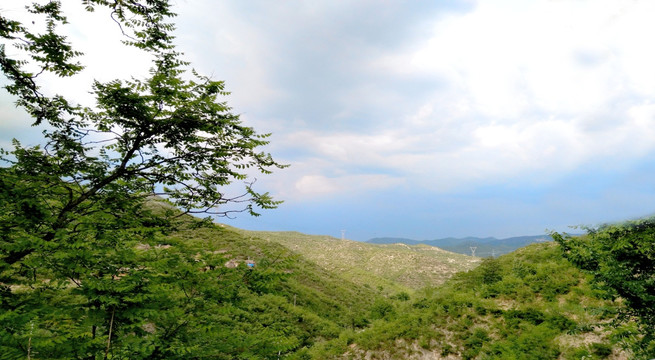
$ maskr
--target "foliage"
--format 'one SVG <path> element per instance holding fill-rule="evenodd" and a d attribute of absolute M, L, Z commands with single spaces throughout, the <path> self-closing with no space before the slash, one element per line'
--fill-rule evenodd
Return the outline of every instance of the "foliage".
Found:
<path fill-rule="evenodd" d="M 376 244 L 347 240 L 343 240 L 328 236 L 316 235 L 309 235 L 293 232 L 250 231 L 234 229 L 246 236 L 257 237 L 279 243 L 295 251 L 299 254 L 329 270 L 337 272 L 346 279 L 378 290 L 386 296 L 392 296 L 404 292 L 409 295 L 413 290 L 441 284 L 457 272 L 471 269 L 479 264 L 479 259 L 446 251 L 430 246 L 409 246 L 401 244 Z"/>
<path fill-rule="evenodd" d="M 1 317 L 0 344 L 4 358 L 24 359 L 29 350 L 32 359 L 53 359 L 102 358 L 106 355 L 113 359 L 174 359 L 197 358 L 231 359 L 293 357 L 302 355 L 325 339 L 343 339 L 349 331 L 360 328 L 348 314 L 364 314 L 377 297 L 375 292 L 349 283 L 309 262 L 300 258 L 281 246 L 256 239 L 246 239 L 234 232 L 218 226 L 207 226 L 196 229 L 190 225 L 167 236 L 156 235 L 148 243 L 134 243 L 122 250 L 121 254 L 132 261 L 135 267 L 118 269 L 118 273 L 102 277 L 89 275 L 79 284 L 69 281 L 56 288 L 51 282 L 34 289 L 12 287 L 11 298 L 16 302 L 13 310 L 3 312 Z M 248 258 L 256 265 L 251 268 L 244 265 Z M 364 326 L 371 319 L 363 318 Z M 239 263 L 235 268 L 225 265 Z"/>
<path fill-rule="evenodd" d="M 655 297 L 655 217 L 613 225 L 604 225 L 597 228 L 588 228 L 585 236 L 574 237 L 554 233 L 553 237 L 561 246 L 565 257 L 577 267 L 593 275 L 594 285 L 606 291 L 614 298 L 619 298 L 625 301 L 626 306 L 623 313 L 625 320 L 635 318 L 639 321 L 643 335 L 640 348 L 643 355 L 649 357 L 655 356 Z"/>
<path fill-rule="evenodd" d="M 371 312 L 371 318 L 376 319 L 389 319 L 394 315 L 395 311 L 393 306 L 390 302 L 382 300 L 378 300 L 374 302 L 370 310 Z"/>
<path fill-rule="evenodd" d="M 138 48 L 154 60 L 148 78 L 93 83 L 96 105 L 84 107 L 59 94 L 46 94 L 39 85 L 43 73 L 72 78 L 83 68 L 75 59 L 80 55 L 58 31 L 67 22 L 58 1 L 51 0 L 29 5 L 29 11 L 46 25 L 40 34 L 35 27 L 0 15 L 0 67 L 8 82 L 5 89 L 45 132 L 42 145 L 25 147 L 15 139 L 13 151 L 1 150 L 5 167 L 0 168 L 0 358 L 5 359 L 246 359 L 366 357 L 377 352 L 399 358 L 427 352 L 473 359 L 607 357 L 619 352 L 616 348 L 641 342 L 642 354 L 653 354 L 653 222 L 648 220 L 621 226 L 601 227 L 580 238 L 559 237 L 560 249 L 554 244 L 539 244 L 496 259 L 486 259 L 476 270 L 477 260 L 446 266 L 452 256 L 425 246 L 393 250 L 410 268 L 390 267 L 377 248 L 330 240 L 343 245 L 333 258 L 349 258 L 354 266 L 321 261 L 298 249 L 303 244 L 324 250 L 315 239 L 296 234 L 254 233 L 234 230 L 187 216 L 196 212 L 226 216 L 232 212 L 271 208 L 279 203 L 246 184 L 242 195 L 226 195 L 225 186 L 245 179 L 250 172 L 267 173 L 282 166 L 260 150 L 268 138 L 243 125 L 220 98 L 227 95 L 223 83 L 190 71 L 173 44 L 173 25 L 166 21 L 173 16 L 168 1 L 86 0 L 81 3 L 89 12 L 108 8 L 127 45 Z M 639 317 L 640 323 L 627 321 L 611 332 L 600 325 L 610 323 L 621 313 Z M 589 286 L 590 279 L 561 258 L 561 250 L 575 265 L 593 274 L 596 288 Z M 425 258 L 447 259 L 426 271 Z M 585 336 L 591 336 L 599 341 L 579 346 Z M 427 284 L 436 285 L 452 276 L 443 286 L 418 289 Z"/>
<path fill-rule="evenodd" d="M 234 211 L 246 211 L 255 216 L 257 208 L 275 208 L 279 203 L 266 194 L 257 193 L 247 181 L 242 194 L 226 195 L 224 188 L 235 181 L 245 181 L 250 170 L 267 174 L 271 168 L 284 167 L 258 149 L 267 144 L 267 136 L 245 126 L 220 97 L 227 95 L 223 83 L 190 71 L 173 44 L 173 25 L 167 22 L 174 15 L 167 0 L 131 1 L 84 0 L 83 4 L 88 11 L 108 9 L 127 45 L 136 47 L 153 60 L 148 78 L 94 82 L 91 89 L 97 104 L 85 107 L 60 94 L 46 94 L 41 83 L 44 74 L 73 78 L 84 67 L 75 59 L 80 55 L 61 33 L 60 28 L 68 23 L 58 0 L 35 2 L 27 8 L 35 20 L 23 23 L 0 14 L 0 68 L 7 79 L 6 90 L 44 132 L 42 145 L 24 146 L 16 139 L 13 150 L 0 150 L 0 193 L 0 352 L 10 358 L 182 358 L 191 354 L 202 355 L 209 339 L 197 334 L 225 332 L 214 325 L 222 322 L 205 314 L 228 310 L 220 304 L 230 303 L 250 293 L 265 295 L 278 285 L 282 274 L 272 264 L 253 271 L 224 269 L 221 255 L 199 253 L 194 247 L 162 237 L 178 229 L 202 226 L 199 222 L 179 221 L 185 213 L 205 213 L 225 216 Z M 246 346 L 263 352 L 286 351 L 298 345 L 291 335 L 285 340 Z M 149 206 L 155 195 L 167 205 Z M 281 334 L 269 329 L 270 339 Z"/>
<path fill-rule="evenodd" d="M 343 349 L 344 353 L 354 351 L 355 357 L 374 356 L 384 357 L 394 353 L 396 358 L 420 358 L 426 352 L 440 356 L 453 356 L 466 359 L 536 359 L 575 358 L 573 353 L 581 349 L 574 345 L 589 335 L 604 340 L 584 351 L 599 358 L 621 347 L 622 343 L 596 325 L 615 317 L 620 304 L 605 299 L 606 294 L 589 286 L 587 277 L 562 258 L 557 244 L 551 242 L 532 245 L 496 259 L 486 259 L 475 269 L 457 274 L 442 286 L 417 291 L 410 301 L 394 301 L 394 315 L 372 323 L 370 327 L 357 334 L 353 342 L 356 346 L 355 350 Z"/>

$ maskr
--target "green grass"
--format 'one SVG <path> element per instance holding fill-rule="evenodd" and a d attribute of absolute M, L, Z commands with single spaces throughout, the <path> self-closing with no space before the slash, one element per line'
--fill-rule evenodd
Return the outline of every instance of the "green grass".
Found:
<path fill-rule="evenodd" d="M 195 218 L 183 217 L 177 232 L 154 237 L 149 244 L 133 242 L 125 249 L 139 266 L 123 270 L 129 273 L 98 284 L 126 292 L 118 298 L 123 328 L 116 327 L 115 347 L 127 351 L 137 344 L 141 355 L 129 355 L 124 358 L 149 358 L 156 346 L 161 358 L 261 359 L 353 359 L 438 358 L 465 359 L 614 359 L 632 355 L 622 350 L 640 337 L 634 324 L 628 323 L 613 330 L 606 326 L 616 317 L 623 304 L 609 301 L 605 293 L 590 287 L 590 279 L 565 260 L 557 243 L 535 244 L 495 259 L 472 258 L 427 246 L 377 245 L 290 232 L 252 232 L 215 224 L 200 225 Z M 80 289 L 67 282 L 58 287 L 43 286 L 43 293 L 26 288 L 10 288 L 12 297 L 34 307 L 3 314 L 0 319 L 13 327 L 0 332 L 0 346 L 9 358 L 23 358 L 25 341 L 52 358 L 71 358 L 84 339 L 91 349 L 104 349 L 104 337 L 89 335 L 90 324 L 106 324 L 91 317 L 109 318 L 109 308 L 89 308 L 88 314 L 76 312 L 72 304 L 86 305 L 79 293 L 95 279 L 92 273 Z M 27 327 L 39 316 L 48 327 L 32 336 Z M 140 289 L 127 286 L 142 278 Z M 174 328 L 174 336 L 167 335 Z"/>
<path fill-rule="evenodd" d="M 193 226 L 197 220 L 184 216 L 175 232 L 125 244 L 120 253 L 129 255 L 132 262 L 117 274 L 91 274 L 75 281 L 50 282 L 48 272 L 41 272 L 33 288 L 6 288 L 3 297 L 21 305 L 0 314 L 0 359 L 26 359 L 26 344 L 31 345 L 33 359 L 58 359 L 89 358 L 85 354 L 103 354 L 107 341 L 107 330 L 112 323 L 112 357 L 125 359 L 168 358 L 254 359 L 299 358 L 318 343 L 339 340 L 343 333 L 360 331 L 373 321 L 372 307 L 383 298 L 378 291 L 346 280 L 277 243 L 256 238 L 247 238 L 235 231 L 218 225 Z M 96 306 L 87 298 L 111 301 L 112 306 Z M 247 267 L 246 260 L 254 262 L 254 268 Z"/>
<path fill-rule="evenodd" d="M 280 244 L 329 271 L 339 275 L 345 279 L 372 289 L 376 289 L 388 296 L 404 291 L 410 291 L 430 286 L 435 286 L 443 283 L 457 272 L 468 271 L 479 264 L 480 259 L 445 251 L 434 247 L 422 245 L 412 246 L 401 244 L 382 245 L 345 240 L 327 236 L 301 234 L 297 232 L 268 232 L 233 229 L 237 232 L 251 239 L 260 239 Z"/>
<path fill-rule="evenodd" d="M 588 283 L 588 278 L 563 259 L 557 244 L 547 243 L 530 246 L 493 260 L 488 258 L 476 269 L 458 274 L 441 286 L 427 288 L 417 291 L 410 301 L 394 304 L 396 310 L 390 315 L 373 323 L 370 327 L 354 336 L 349 347 L 342 347 L 342 351 L 355 358 L 413 358 L 445 356 L 450 355 L 460 359 L 579 359 L 586 354 L 587 359 L 599 359 L 611 356 L 628 356 L 621 348 L 618 332 L 630 333 L 630 329 L 611 331 L 601 326 L 614 319 L 621 304 L 604 300 L 604 293 L 592 289 Z"/>
<path fill-rule="evenodd" d="M 273 267 L 282 273 L 283 281 L 278 282 L 271 291 L 277 295 L 284 297 L 287 303 L 306 310 L 325 319 L 335 322 L 339 326 L 351 326 L 358 323 L 357 314 L 365 313 L 367 309 L 379 295 L 373 289 L 348 281 L 304 258 L 280 244 L 256 237 L 245 237 L 243 233 L 234 228 L 220 225 L 179 232 L 171 236 L 183 241 L 187 244 L 194 244 L 205 252 L 218 252 L 226 263 L 230 261 L 238 262 L 241 266 L 245 266 L 245 260 L 249 259 L 255 262 L 255 274 L 267 267 Z"/>

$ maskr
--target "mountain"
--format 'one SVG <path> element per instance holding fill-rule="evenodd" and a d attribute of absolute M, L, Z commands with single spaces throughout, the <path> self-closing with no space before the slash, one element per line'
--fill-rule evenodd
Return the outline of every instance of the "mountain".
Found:
<path fill-rule="evenodd" d="M 555 242 L 544 242 L 527 246 L 495 259 L 486 259 L 475 269 L 457 274 L 441 286 L 419 290 L 403 302 L 375 302 L 372 309 L 387 309 L 373 313 L 380 318 L 363 330 L 343 333 L 339 339 L 316 344 L 312 350 L 316 358 L 371 359 L 524 359 L 548 360 L 553 359 L 627 359 L 638 358 L 625 347 L 638 338 L 640 333 L 633 323 L 609 326 L 623 307 L 623 302 L 608 300 L 607 294 L 590 285 L 590 276 L 579 271 L 561 256 L 561 250 Z"/>
<path fill-rule="evenodd" d="M 273 232 L 232 229 L 248 238 L 257 238 L 280 244 L 331 272 L 338 274 L 345 279 L 370 288 L 381 289 L 384 294 L 391 295 L 396 292 L 440 285 L 457 272 L 470 270 L 479 264 L 480 259 L 421 244 L 412 246 L 404 244 L 377 244 L 338 239 L 330 236 L 308 235 L 297 232 Z"/>
<path fill-rule="evenodd" d="M 393 244 L 398 243 L 410 245 L 417 245 L 422 244 L 437 247 L 449 251 L 461 254 L 473 255 L 480 257 L 493 257 L 505 254 L 533 243 L 552 241 L 552 238 L 548 235 L 535 235 L 533 236 L 522 236 L 499 239 L 492 237 L 481 238 L 475 237 L 455 238 L 451 237 L 432 240 L 415 240 L 403 238 L 383 237 L 370 239 L 366 243 L 385 244 Z"/>
<path fill-rule="evenodd" d="M 607 294 L 591 287 L 589 276 L 580 272 L 561 256 L 561 249 L 553 241 L 542 241 L 497 258 L 484 260 L 450 252 L 429 245 L 375 244 L 343 240 L 332 237 L 291 232 L 248 231 L 220 225 L 212 228 L 192 230 L 175 234 L 179 244 L 196 244 L 211 253 L 219 251 L 222 258 L 243 263 L 249 258 L 257 264 L 252 270 L 239 266 L 233 280 L 221 282 L 220 288 L 236 286 L 240 289 L 238 300 L 218 306 L 208 320 L 220 320 L 226 331 L 220 341 L 244 345 L 226 349 L 232 358 L 276 358 L 279 353 L 290 359 L 545 359 L 628 359 L 630 354 L 620 347 L 639 332 L 630 324 L 609 329 L 600 325 L 613 321 L 623 304 L 607 300 Z M 510 238 L 505 243 L 516 244 L 532 239 Z M 494 239 L 476 239 L 478 244 L 495 243 Z"/>
<path fill-rule="evenodd" d="M 156 228 L 140 228 L 148 237 L 126 237 L 102 254 L 96 249 L 77 249 L 75 254 L 96 251 L 86 262 L 74 260 L 81 271 L 68 281 L 52 281 L 54 270 L 44 269 L 33 273 L 32 287 L 6 286 L 7 267 L 3 267 L 0 256 L 0 359 L 98 359 L 103 358 L 120 359 L 276 359 L 282 356 L 287 360 L 320 342 L 336 338 L 346 329 L 362 329 L 370 323 L 369 308 L 384 296 L 376 289 L 356 284 L 322 267 L 279 244 L 255 237 L 247 237 L 226 227 L 184 216 L 175 218 L 175 231 L 160 234 Z M 106 264 L 102 273 L 85 270 L 89 262 Z M 119 268 L 113 263 L 127 264 Z M 17 304 L 12 310 L 7 304 Z"/>
<path fill-rule="evenodd" d="M 52 281 L 56 269 L 30 273 L 31 286 L 0 285 L 0 359 L 46 358 L 53 359 L 110 358 L 149 359 L 487 359 L 620 359 L 637 358 L 626 349 L 642 339 L 641 329 L 625 315 L 625 301 L 611 301 L 611 295 L 591 285 L 591 275 L 582 273 L 564 258 L 560 246 L 551 240 L 529 245 L 497 258 L 470 257 L 423 244 L 372 244 L 293 232 L 246 231 L 185 216 L 174 218 L 174 230 L 162 234 L 155 225 L 137 229 L 148 236 L 127 237 L 93 256 L 76 258 L 77 270 L 101 260 L 107 270 L 81 273 L 63 281 Z M 470 238 L 443 241 L 476 241 L 478 245 L 494 244 L 499 240 Z M 526 239 L 509 238 L 506 243 L 518 245 Z M 99 249 L 76 249 L 76 254 Z M 9 303 L 20 305 L 6 310 Z"/>
<path fill-rule="evenodd" d="M 554 241 L 530 245 L 496 259 L 480 259 L 421 244 L 372 244 L 293 232 L 246 231 L 219 224 L 204 223 L 183 216 L 173 232 L 132 240 L 121 248 L 121 259 L 129 255 L 130 265 L 108 275 L 91 273 L 81 281 L 75 278 L 56 284 L 43 272 L 32 281 L 39 287 L 5 287 L 0 296 L 22 305 L 16 310 L 2 312 L 0 324 L 0 359 L 25 359 L 34 354 L 47 354 L 47 359 L 73 359 L 113 353 L 112 358 L 147 359 L 479 359 L 634 359 L 620 346 L 630 346 L 640 338 L 639 330 L 632 322 L 609 328 L 624 302 L 608 300 L 608 295 L 590 285 L 590 276 L 580 272 L 562 257 L 561 249 Z M 86 300 L 87 293 L 95 296 L 94 301 L 109 299 L 114 307 L 99 307 Z M 494 243 L 493 239 L 476 239 L 479 244 Z"/>

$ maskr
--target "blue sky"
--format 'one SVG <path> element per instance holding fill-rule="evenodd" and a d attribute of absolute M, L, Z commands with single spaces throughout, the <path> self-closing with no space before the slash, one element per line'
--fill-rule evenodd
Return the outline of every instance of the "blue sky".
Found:
<path fill-rule="evenodd" d="M 504 1 L 241 1 L 177 0 L 177 44 L 198 71 L 226 81 L 230 96 L 226 99 L 245 123 L 262 132 L 273 132 L 267 151 L 291 167 L 257 179 L 257 188 L 285 201 L 278 209 L 264 212 L 261 218 L 220 219 L 233 226 L 257 230 L 291 230 L 340 237 L 343 229 L 349 239 L 364 240 L 381 235 L 425 239 L 453 236 L 511 236 L 541 234 L 547 229 L 565 231 L 572 225 L 591 225 L 655 214 L 655 46 L 648 40 L 655 31 L 655 3 L 650 1 Z M 102 80 L 146 73 L 148 61 L 122 48 L 111 22 L 94 15 L 71 16 L 70 39 L 83 48 L 88 70 L 68 86 L 82 101 L 88 101 L 87 85 L 94 77 Z M 11 137 L 38 141 L 38 129 L 29 129 L 3 94 L 0 118 L 0 145 L 6 148 Z"/>

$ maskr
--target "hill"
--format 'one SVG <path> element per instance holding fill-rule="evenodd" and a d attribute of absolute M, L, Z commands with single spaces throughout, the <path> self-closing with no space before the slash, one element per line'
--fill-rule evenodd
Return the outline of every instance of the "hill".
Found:
<path fill-rule="evenodd" d="M 290 232 L 253 232 L 216 224 L 206 224 L 186 216 L 175 231 L 124 244 L 117 255 L 130 266 L 117 267 L 113 273 L 92 273 L 60 283 L 50 282 L 46 271 L 35 276 L 32 288 L 9 287 L 3 298 L 23 304 L 19 309 L 5 312 L 0 319 L 0 357 L 8 359 L 43 358 L 34 354 L 47 354 L 49 359 L 89 358 L 88 354 L 112 353 L 109 358 L 151 359 L 260 359 L 560 359 L 626 359 L 631 354 L 621 349 L 639 339 L 638 329 L 629 323 L 610 329 L 604 325 L 615 319 L 623 303 L 606 300 L 608 295 L 590 286 L 589 278 L 565 260 L 556 242 L 534 244 L 498 258 L 481 260 L 424 245 L 377 245 Z"/>
<path fill-rule="evenodd" d="M 0 314 L 0 359 L 76 359 L 99 358 L 126 359 L 270 359 L 302 353 L 319 341 L 335 339 L 346 329 L 362 329 L 372 321 L 369 309 L 381 296 L 377 290 L 356 284 L 307 260 L 279 244 L 254 237 L 249 239 L 234 230 L 214 224 L 203 223 L 190 217 L 184 217 L 175 226 L 177 230 L 167 234 L 156 233 L 156 229 L 140 229 L 150 236 L 127 240 L 118 247 L 112 242 L 107 270 L 101 272 L 77 273 L 67 281 L 51 281 L 53 272 L 42 269 L 39 273 L 34 273 L 31 287 L 0 284 Z M 98 249 L 77 249 L 77 256 L 96 263 L 105 259 L 85 254 Z M 22 304 L 14 309 L 4 310 L 7 303 Z M 86 264 L 75 258 L 80 270 Z"/>
<path fill-rule="evenodd" d="M 548 241 L 553 241 L 549 235 L 535 235 L 533 236 L 523 236 L 500 239 L 492 237 L 480 238 L 476 237 L 454 238 L 453 237 L 431 240 L 417 240 L 402 238 L 386 237 L 374 238 L 367 241 L 367 243 L 384 244 L 389 244 L 400 243 L 410 245 L 417 245 L 422 244 L 437 247 L 449 251 L 461 254 L 471 255 L 474 250 L 475 256 L 484 257 L 493 257 L 503 255 L 530 244 Z"/>
<path fill-rule="evenodd" d="M 451 252 L 430 246 L 422 245 L 411 246 L 403 244 L 376 244 L 338 239 L 330 236 L 308 235 L 296 232 L 269 232 L 234 229 L 238 233 L 253 239 L 258 238 L 280 244 L 329 271 L 333 272 L 352 282 L 379 290 L 388 295 L 401 291 L 439 285 L 458 272 L 470 270 L 479 264 L 480 259 Z"/>
<path fill-rule="evenodd" d="M 589 278 L 562 258 L 559 246 L 552 242 L 531 245 L 496 259 L 486 259 L 478 268 L 458 274 L 441 286 L 423 289 L 404 301 L 376 301 L 372 307 L 386 310 L 371 326 L 359 332 L 350 332 L 339 339 L 317 344 L 313 351 L 318 354 L 330 353 L 343 358 L 370 359 L 627 359 L 634 356 L 622 348 L 639 336 L 637 328 L 630 323 L 611 328 L 604 326 L 613 320 L 623 305 L 621 301 L 614 302 L 606 299 L 607 294 L 591 287 Z"/>

